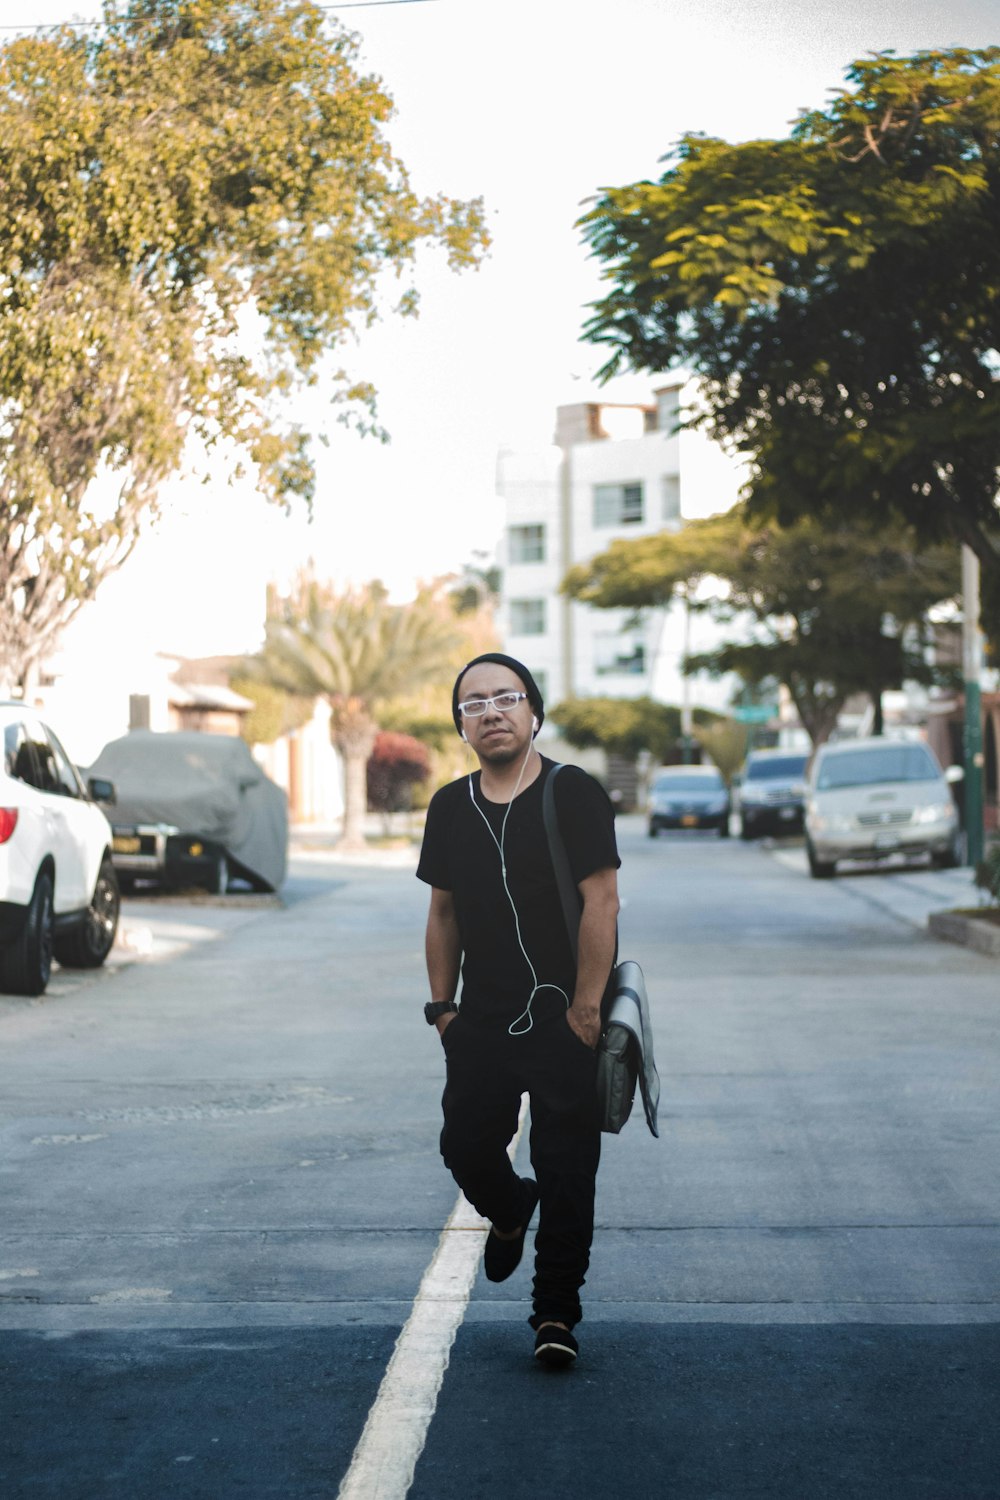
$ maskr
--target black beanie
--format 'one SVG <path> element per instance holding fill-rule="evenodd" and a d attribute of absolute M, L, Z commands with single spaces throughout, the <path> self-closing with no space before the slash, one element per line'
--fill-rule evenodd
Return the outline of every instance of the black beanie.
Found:
<path fill-rule="evenodd" d="M 544 720 L 544 706 L 541 694 L 531 672 L 519 661 L 505 654 L 496 652 L 489 652 L 478 656 L 466 663 L 457 676 L 453 689 L 452 700 L 453 717 L 457 731 L 461 734 L 462 730 L 461 716 L 458 709 L 460 684 L 465 674 L 473 667 L 482 663 L 492 663 L 506 667 L 516 674 L 524 684 L 530 706 L 540 728 Z"/>

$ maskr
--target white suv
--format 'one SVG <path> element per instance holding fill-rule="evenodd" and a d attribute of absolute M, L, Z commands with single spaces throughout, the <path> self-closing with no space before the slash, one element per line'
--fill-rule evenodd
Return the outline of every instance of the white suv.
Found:
<path fill-rule="evenodd" d="M 93 779 L 86 788 L 55 734 L 23 702 L 0 703 L 0 992 L 37 996 L 47 988 L 53 956 L 65 967 L 95 968 L 102 964 L 114 945 L 121 899 L 111 859 L 111 826 L 96 802 L 114 803 L 114 785 Z"/>

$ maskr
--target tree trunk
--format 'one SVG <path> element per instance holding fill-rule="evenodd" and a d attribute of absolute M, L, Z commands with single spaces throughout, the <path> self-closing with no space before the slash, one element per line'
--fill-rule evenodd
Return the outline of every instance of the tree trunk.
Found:
<path fill-rule="evenodd" d="M 811 690 L 809 686 L 795 680 L 790 680 L 785 683 L 790 692 L 802 723 L 810 737 L 814 749 L 825 743 L 836 727 L 840 712 L 846 699 L 844 695 L 822 696 Z"/>
<path fill-rule="evenodd" d="M 884 717 L 883 710 L 882 691 L 874 691 L 871 695 L 874 712 L 873 721 L 873 728 L 872 732 L 874 736 L 882 736 L 884 731 Z"/>
<path fill-rule="evenodd" d="M 377 731 L 377 726 L 363 699 L 334 696 L 329 699 L 331 710 L 331 736 L 342 757 L 344 766 L 344 815 L 342 833 L 338 848 L 346 852 L 358 852 L 365 849 L 364 822 L 367 806 L 367 763 L 373 749 Z"/>
<path fill-rule="evenodd" d="M 346 852 L 356 852 L 365 849 L 364 822 L 367 806 L 367 795 L 366 776 L 368 752 L 353 745 L 348 749 L 343 749 L 344 771 L 344 815 L 342 833 L 338 848 Z"/>

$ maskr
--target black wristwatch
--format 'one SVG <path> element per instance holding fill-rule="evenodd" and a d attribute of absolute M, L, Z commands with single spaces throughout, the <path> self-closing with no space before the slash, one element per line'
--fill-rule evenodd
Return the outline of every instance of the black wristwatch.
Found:
<path fill-rule="evenodd" d="M 424 1007 L 424 1015 L 428 1024 L 434 1025 L 439 1017 L 450 1012 L 458 1012 L 458 1006 L 452 1001 L 439 1001 L 437 1002 L 427 1002 Z"/>

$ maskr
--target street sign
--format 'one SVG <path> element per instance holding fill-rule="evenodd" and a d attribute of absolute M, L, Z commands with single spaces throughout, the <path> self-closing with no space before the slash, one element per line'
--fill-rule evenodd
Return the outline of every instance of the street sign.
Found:
<path fill-rule="evenodd" d="M 777 705 L 760 704 L 738 706 L 733 711 L 733 716 L 738 722 L 754 724 L 767 723 L 777 716 Z"/>

